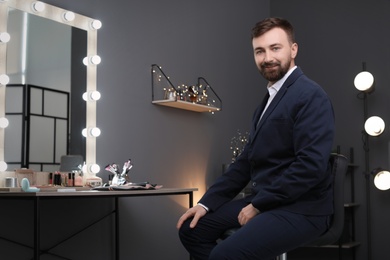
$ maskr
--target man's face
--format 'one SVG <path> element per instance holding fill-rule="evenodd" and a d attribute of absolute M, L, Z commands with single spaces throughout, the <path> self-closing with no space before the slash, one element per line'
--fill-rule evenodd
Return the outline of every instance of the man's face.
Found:
<path fill-rule="evenodd" d="M 279 80 L 287 73 L 289 69 L 296 65 L 295 64 L 294 60 L 297 54 L 298 48 L 297 43 L 289 43 L 286 32 L 280 28 L 273 28 L 271 30 L 256 38 L 253 38 L 252 43 L 254 52 L 255 62 L 260 72 L 263 76 L 266 79 L 272 84 Z"/>

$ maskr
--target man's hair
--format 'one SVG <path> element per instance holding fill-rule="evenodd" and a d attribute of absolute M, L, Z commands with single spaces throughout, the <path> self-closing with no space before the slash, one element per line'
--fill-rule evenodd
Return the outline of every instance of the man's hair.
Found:
<path fill-rule="evenodd" d="M 295 43 L 294 29 L 292 25 L 286 20 L 282 18 L 272 17 L 271 18 L 267 18 L 257 23 L 256 24 L 252 30 L 252 39 L 260 36 L 274 28 L 280 28 L 285 31 L 287 35 L 290 42 L 291 43 Z"/>

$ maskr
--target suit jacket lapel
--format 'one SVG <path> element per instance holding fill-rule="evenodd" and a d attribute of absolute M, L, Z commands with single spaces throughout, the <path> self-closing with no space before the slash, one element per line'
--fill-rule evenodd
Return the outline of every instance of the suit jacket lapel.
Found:
<path fill-rule="evenodd" d="M 287 91 L 290 86 L 295 82 L 297 78 L 303 74 L 303 73 L 299 67 L 297 67 L 286 80 L 268 107 L 260 121 L 258 125 L 257 124 L 259 118 L 263 110 L 262 108 L 257 114 L 256 117 L 257 120 L 254 122 L 255 128 L 254 130 L 255 136 L 251 139 L 254 140 L 265 121 L 272 112 L 283 97 Z M 263 99 L 263 105 L 263 109 L 265 105 Z M 267 102 L 267 99 L 264 101 Z"/>

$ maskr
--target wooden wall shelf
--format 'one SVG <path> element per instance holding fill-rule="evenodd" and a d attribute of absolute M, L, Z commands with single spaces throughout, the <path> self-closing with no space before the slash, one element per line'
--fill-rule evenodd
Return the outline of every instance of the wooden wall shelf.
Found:
<path fill-rule="evenodd" d="M 193 103 L 185 101 L 177 100 L 176 101 L 170 100 L 156 100 L 151 102 L 154 104 L 176 108 L 186 110 L 197 112 L 216 112 L 220 110 L 220 109 L 215 107 Z"/>
<path fill-rule="evenodd" d="M 162 70 L 160 66 L 153 64 L 151 69 L 152 83 L 152 104 L 171 107 L 186 110 L 197 112 L 210 112 L 212 113 L 221 111 L 222 107 L 222 101 L 206 80 L 202 77 L 198 77 L 197 84 L 195 85 L 187 86 L 183 84 L 180 86 L 175 87 L 167 75 Z"/>

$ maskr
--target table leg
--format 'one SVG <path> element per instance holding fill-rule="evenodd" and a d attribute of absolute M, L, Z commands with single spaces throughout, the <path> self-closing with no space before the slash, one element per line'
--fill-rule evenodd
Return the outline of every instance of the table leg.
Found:
<path fill-rule="evenodd" d="M 34 258 L 35 260 L 39 260 L 40 258 L 40 220 L 39 201 L 39 197 L 35 197 L 34 202 Z"/>
<path fill-rule="evenodd" d="M 119 200 L 118 202 L 119 198 L 117 197 L 115 197 L 115 259 L 118 260 L 120 259 L 120 255 L 119 257 L 120 251 L 120 246 L 119 221 Z"/>
<path fill-rule="evenodd" d="M 192 190 L 189 194 L 189 208 L 192 208 L 193 206 L 193 194 Z"/>

